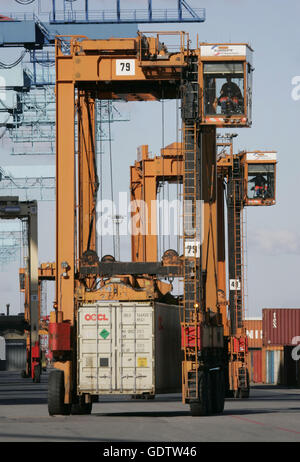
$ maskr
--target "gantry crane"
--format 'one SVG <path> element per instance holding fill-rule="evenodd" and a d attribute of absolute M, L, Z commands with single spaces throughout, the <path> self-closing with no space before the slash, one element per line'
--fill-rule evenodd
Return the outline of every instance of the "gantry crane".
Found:
<path fill-rule="evenodd" d="M 38 319 L 37 323 L 38 327 L 38 339 L 33 348 L 31 348 L 30 337 L 30 330 L 26 330 L 26 369 L 21 374 L 23 378 L 31 377 L 35 383 L 39 383 L 42 371 L 42 355 L 40 341 L 40 335 L 43 334 L 48 333 L 48 328 L 47 324 L 41 315 L 41 287 L 42 281 L 55 281 L 55 265 L 52 261 L 48 263 L 42 263 L 38 269 L 38 292 L 37 296 L 38 304 Z M 19 271 L 20 290 L 24 295 L 24 317 L 30 327 L 30 277 L 28 268 L 20 268 Z"/>
<path fill-rule="evenodd" d="M 39 353 L 39 338 L 38 334 L 39 328 L 39 314 L 38 291 L 38 234 L 37 211 L 37 201 L 19 201 L 19 197 L 9 196 L 2 196 L 0 199 L 0 218 L 5 219 L 19 219 L 27 222 L 28 267 L 27 270 L 28 274 L 27 293 L 28 294 L 25 312 L 25 320 L 29 328 L 27 346 L 27 351 L 26 374 L 34 379 L 36 372 L 38 375 L 38 365 L 40 360 Z"/>
<path fill-rule="evenodd" d="M 56 290 L 55 310 L 51 313 L 49 328 L 55 367 L 49 378 L 49 414 L 68 414 L 74 405 L 83 413 L 91 412 L 92 395 L 78 384 L 77 328 L 78 314 L 89 303 L 99 301 L 98 282 L 103 276 L 152 277 L 183 274 L 184 294 L 181 310 L 182 347 L 185 355 L 182 364 L 182 380 L 183 402 L 189 403 L 193 416 L 223 411 L 225 390 L 224 377 L 224 330 L 218 294 L 218 255 L 216 127 L 246 127 L 251 125 L 251 48 L 245 44 L 198 44 L 194 50 L 190 48 L 188 35 L 182 32 L 164 33 L 141 33 L 130 39 L 91 40 L 83 37 L 71 37 L 69 49 L 59 37 L 56 44 L 57 151 Z M 181 99 L 183 134 L 183 198 L 184 202 L 183 225 L 183 257 L 180 263 L 150 261 L 126 262 L 99 261 L 96 251 L 95 207 L 97 198 L 98 180 L 95 161 L 94 106 L 96 99 L 124 99 L 128 101 L 145 101 L 163 99 Z M 227 77 L 235 81 L 240 93 L 238 97 L 231 94 L 220 96 Z M 75 169 L 74 142 L 75 115 L 78 120 L 78 169 Z M 169 53 L 166 42 L 169 35 L 179 38 L 178 50 Z M 202 209 L 198 207 L 200 201 L 204 202 Z"/>
<path fill-rule="evenodd" d="M 244 326 L 245 308 L 244 298 L 243 247 L 242 213 L 245 206 L 254 205 L 267 206 L 275 204 L 276 170 L 276 153 L 272 151 L 241 152 L 235 155 L 233 151 L 233 139 L 235 135 L 219 135 L 217 139 L 218 156 L 217 163 L 218 199 L 217 203 L 218 225 L 218 290 L 220 308 L 224 330 L 224 336 L 227 350 L 228 364 L 225 375 L 226 391 L 227 396 L 242 397 L 249 397 L 249 380 L 246 367 L 247 359 L 247 343 Z M 130 185 L 131 203 L 136 205 L 132 212 L 132 219 L 137 214 L 143 218 L 150 209 L 152 219 L 156 217 L 157 195 L 160 182 L 174 183 L 183 181 L 183 168 L 184 162 L 182 144 L 177 142 L 172 144 L 161 150 L 161 156 L 149 156 L 149 146 L 145 145 L 138 147 L 138 159 L 130 169 Z M 132 234 L 132 261 L 149 261 L 158 260 L 161 256 L 157 256 L 157 242 L 156 223 L 148 222 L 149 228 L 142 234 Z M 229 300 L 227 301 L 225 257 L 225 223 L 224 219 L 225 207 L 227 207 L 228 227 L 228 274 Z M 168 249 L 162 257 L 174 263 L 183 260 L 174 249 Z M 256 186 L 258 175 L 265 176 L 264 188 Z M 227 198 L 226 203 L 224 193 Z"/>
<path fill-rule="evenodd" d="M 228 264 L 229 294 L 228 306 L 229 318 L 228 347 L 229 361 L 228 387 L 235 397 L 249 397 L 249 380 L 247 368 L 247 339 L 244 322 L 245 314 L 244 259 L 245 253 L 243 248 L 244 224 L 243 215 L 245 206 L 270 206 L 276 204 L 276 173 L 277 153 L 273 151 L 242 151 L 233 155 L 232 143 L 233 135 L 227 135 L 219 138 L 219 146 L 225 148 L 220 152 L 218 160 L 218 180 L 220 184 L 220 202 L 225 200 L 226 195 L 227 213 Z M 219 207 L 219 220 L 225 225 L 223 208 Z M 223 291 L 225 286 L 225 263 L 220 272 L 223 276 Z M 225 252 L 225 244 L 224 239 L 220 233 L 219 237 L 223 242 L 223 247 Z M 225 150 L 229 146 L 229 152 Z"/>

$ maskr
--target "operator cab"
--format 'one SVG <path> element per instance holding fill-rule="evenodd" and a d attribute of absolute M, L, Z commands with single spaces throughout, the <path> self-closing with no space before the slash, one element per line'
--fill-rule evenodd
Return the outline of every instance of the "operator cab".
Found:
<path fill-rule="evenodd" d="M 254 152 L 247 152 L 243 154 L 242 162 L 244 166 L 245 190 L 244 188 L 245 194 L 244 200 L 246 205 L 274 205 L 276 201 L 275 197 L 276 187 L 276 172 L 277 152 L 266 152 L 256 151 Z"/>
<path fill-rule="evenodd" d="M 252 77 L 253 68 L 251 64 L 253 50 L 246 44 L 200 44 L 201 62 L 201 73 L 203 93 L 202 104 L 202 124 L 216 125 L 222 127 L 251 126 Z"/>

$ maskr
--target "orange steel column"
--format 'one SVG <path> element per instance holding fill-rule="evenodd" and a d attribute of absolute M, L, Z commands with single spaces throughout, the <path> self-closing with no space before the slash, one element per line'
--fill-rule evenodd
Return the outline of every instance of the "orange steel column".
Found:
<path fill-rule="evenodd" d="M 76 190 L 75 149 L 75 103 L 74 98 L 75 88 L 73 80 L 73 65 L 71 56 L 64 56 L 57 41 L 56 46 L 56 280 L 56 322 L 69 321 L 72 326 L 74 325 L 74 289 L 76 266 L 76 235 L 76 205 L 75 194 Z M 72 359 L 54 362 L 55 367 L 64 371 L 65 393 L 64 403 L 70 403 L 74 381 L 74 372 L 76 368 L 72 369 Z"/>
<path fill-rule="evenodd" d="M 152 262 L 157 261 L 157 234 L 156 211 L 157 185 L 157 178 L 153 171 L 147 169 L 148 151 L 148 146 L 144 145 L 139 148 L 140 155 L 139 160 L 131 170 L 131 176 L 130 185 L 132 209 L 131 216 L 132 222 L 132 236 L 131 240 L 132 246 L 132 261 L 145 261 Z"/>
<path fill-rule="evenodd" d="M 228 336 L 227 329 L 227 315 L 226 292 L 226 266 L 225 243 L 225 234 L 224 201 L 224 189 L 223 176 L 220 172 L 217 179 L 217 237 L 218 271 L 218 288 L 220 308 L 222 316 L 222 320 L 224 327 L 224 334 Z"/>
<path fill-rule="evenodd" d="M 92 250 L 96 251 L 96 206 L 98 185 L 98 181 L 96 171 L 95 144 L 95 98 L 87 92 L 79 91 L 78 102 L 78 197 L 79 201 L 78 214 L 79 214 L 78 221 L 79 227 L 78 231 L 79 241 L 79 259 L 85 250 Z"/>
<path fill-rule="evenodd" d="M 73 325 L 74 317 L 74 275 L 76 270 L 75 265 L 75 221 L 76 217 L 75 198 L 75 157 L 74 134 L 74 119 L 75 115 L 74 106 L 74 87 L 73 82 L 65 82 L 57 79 L 56 90 L 56 142 L 57 148 L 56 153 L 56 295 L 58 311 L 63 313 L 63 320 L 69 320 Z M 61 275 L 66 272 L 67 269 L 67 278 Z M 58 78 L 62 75 L 57 71 Z"/>
<path fill-rule="evenodd" d="M 144 198 L 146 209 L 147 222 L 146 225 L 146 234 L 144 237 L 144 255 L 145 261 L 152 262 L 157 261 L 158 257 L 157 246 L 157 219 L 156 215 L 157 209 L 156 205 L 157 193 L 157 185 L 156 176 L 147 176 L 147 174 L 144 178 L 144 184 L 143 188 L 144 192 Z"/>
<path fill-rule="evenodd" d="M 142 235 L 135 232 L 136 227 L 140 226 L 139 220 L 137 219 L 137 215 L 139 211 L 139 205 L 142 198 L 142 180 L 135 163 L 135 165 L 130 168 L 130 190 L 131 212 L 131 246 L 132 262 L 143 261 L 143 239 Z"/>
<path fill-rule="evenodd" d="M 217 311 L 218 301 L 217 296 L 218 284 L 217 280 L 218 264 L 217 233 L 218 235 L 217 224 L 217 176 L 216 171 L 217 167 L 216 154 L 216 127 L 201 127 L 201 134 L 202 168 L 202 198 L 204 202 L 204 232 L 202 248 L 202 268 L 206 273 L 206 308 L 210 308 L 213 311 Z"/>

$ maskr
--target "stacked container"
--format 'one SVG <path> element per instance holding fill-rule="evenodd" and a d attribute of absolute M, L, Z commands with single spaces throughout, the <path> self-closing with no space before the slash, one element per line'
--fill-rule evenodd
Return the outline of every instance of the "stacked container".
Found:
<path fill-rule="evenodd" d="M 262 383 L 262 365 L 263 361 L 262 352 L 262 319 L 257 317 L 250 317 L 245 319 L 245 323 L 246 333 L 248 340 L 248 368 L 250 380 L 251 383 Z"/>
<path fill-rule="evenodd" d="M 263 309 L 263 353 L 265 357 L 265 367 L 263 373 L 263 377 L 266 383 L 281 384 L 291 386 L 299 386 L 299 361 L 294 359 L 300 356 L 300 349 L 296 346 L 299 341 L 300 344 L 300 309 L 289 309 L 285 308 L 277 309 Z"/>

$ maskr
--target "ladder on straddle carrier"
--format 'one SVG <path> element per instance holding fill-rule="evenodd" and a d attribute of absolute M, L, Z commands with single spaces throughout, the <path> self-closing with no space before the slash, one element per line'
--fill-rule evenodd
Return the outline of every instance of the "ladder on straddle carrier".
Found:
<path fill-rule="evenodd" d="M 242 232 L 243 195 L 243 184 L 241 172 L 240 157 L 234 157 L 232 171 L 229 179 L 228 186 L 227 202 L 228 208 L 228 242 L 229 264 L 230 294 L 229 292 L 230 319 L 231 321 L 231 334 L 235 336 L 237 329 L 243 328 L 243 274 L 242 267 L 243 263 Z"/>
<path fill-rule="evenodd" d="M 198 376 L 199 372 L 198 351 L 199 326 L 201 305 L 201 262 L 200 210 L 201 188 L 200 180 L 201 164 L 199 144 L 199 96 L 198 73 L 198 57 L 191 57 L 190 65 L 184 76 L 182 104 L 184 163 L 183 182 L 183 243 L 184 255 L 183 264 L 184 294 L 181 312 L 181 320 L 183 331 L 184 360 L 191 362 L 192 366 L 189 371 L 185 388 L 185 399 L 194 400 L 198 398 Z"/>

